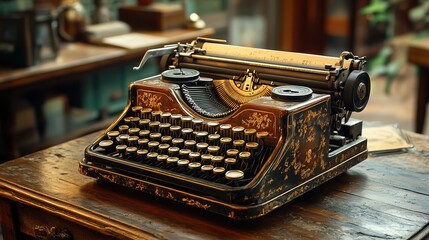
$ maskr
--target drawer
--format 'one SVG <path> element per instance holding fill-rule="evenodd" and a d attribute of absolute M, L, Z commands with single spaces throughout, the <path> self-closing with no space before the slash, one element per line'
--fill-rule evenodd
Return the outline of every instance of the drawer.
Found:
<path fill-rule="evenodd" d="M 104 235 L 94 230 L 81 225 L 37 208 L 21 204 L 17 204 L 18 221 L 20 230 L 21 233 L 39 239 L 72 239 L 76 240 L 81 239 L 91 239 L 95 240 L 102 239 L 112 239 L 112 237 Z M 56 232 L 58 237 L 56 238 L 54 236 Z M 61 234 L 61 236 L 57 234 Z"/>

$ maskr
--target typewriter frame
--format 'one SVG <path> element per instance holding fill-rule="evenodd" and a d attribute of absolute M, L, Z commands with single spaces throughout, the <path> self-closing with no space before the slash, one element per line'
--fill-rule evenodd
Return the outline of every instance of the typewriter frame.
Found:
<path fill-rule="evenodd" d="M 345 171 L 367 157 L 366 139 L 361 137 L 333 151 L 328 152 L 330 128 L 329 124 L 330 110 L 330 95 L 324 94 L 313 94 L 312 99 L 302 102 L 293 103 L 292 105 L 266 97 L 256 100 L 260 102 L 264 100 L 270 103 L 261 106 L 266 106 L 275 102 L 282 108 L 288 109 L 287 122 L 278 125 L 278 127 L 287 126 L 285 131 L 279 135 L 277 153 L 273 154 L 256 177 L 259 182 L 254 181 L 243 187 L 237 188 L 213 184 L 206 181 L 198 182 L 200 192 L 192 190 L 192 186 L 188 188 L 187 183 L 195 184 L 194 178 L 175 174 L 172 178 L 158 173 L 164 171 L 150 167 L 143 167 L 139 165 L 110 157 L 104 160 L 100 161 L 103 157 L 92 149 L 103 139 L 104 133 L 90 146 L 85 151 L 85 158 L 79 163 L 79 170 L 82 174 L 168 199 L 239 220 L 256 218 L 264 215 Z M 181 109 L 181 113 L 188 114 L 190 110 L 179 96 L 174 95 L 174 90 L 179 85 L 166 83 L 159 80 L 159 76 L 137 81 L 129 86 L 129 101 L 125 109 L 117 120 L 107 129 L 105 133 L 114 127 L 129 113 L 132 106 L 138 104 L 138 91 L 147 91 L 153 94 L 157 90 L 160 97 L 164 95 L 163 104 L 171 106 L 167 111 Z M 309 152 L 318 152 L 320 157 L 317 161 L 324 164 L 323 171 L 319 165 L 303 167 L 304 161 L 300 161 Z M 293 147 L 305 142 L 308 137 L 318 138 L 315 142 L 320 142 L 320 146 L 309 147 L 305 146 L 298 150 Z M 361 121 L 356 121 L 349 128 L 361 128 Z M 153 174 L 166 177 L 166 179 L 150 179 Z M 321 126 L 318 133 L 314 129 L 306 126 Z M 267 173 L 267 168 L 271 168 L 269 177 L 259 175 Z M 226 193 L 224 199 L 215 196 L 222 196 L 222 192 Z M 167 182 L 172 179 L 176 184 Z M 261 107 L 254 111 L 261 111 Z M 304 178 L 298 175 L 307 175 Z M 161 85 L 165 88 L 157 88 Z"/>

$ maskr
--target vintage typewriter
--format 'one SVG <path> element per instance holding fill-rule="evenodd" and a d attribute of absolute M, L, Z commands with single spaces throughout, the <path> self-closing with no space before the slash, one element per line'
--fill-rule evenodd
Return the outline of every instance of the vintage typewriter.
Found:
<path fill-rule="evenodd" d="M 236 219 L 250 219 L 262 216 L 345 171 L 367 157 L 366 139 L 361 136 L 362 122 L 350 118 L 352 111 L 361 112 L 368 102 L 370 91 L 370 78 L 363 68 L 366 58 L 360 58 L 349 52 L 343 52 L 338 58 L 332 57 L 232 46 L 218 39 L 199 38 L 188 44 L 175 44 L 147 51 L 136 70 L 152 57 L 161 57 L 162 74 L 134 82 L 129 87 L 129 101 L 123 112 L 94 143 L 86 148 L 84 157 L 79 166 L 80 173 Z"/>

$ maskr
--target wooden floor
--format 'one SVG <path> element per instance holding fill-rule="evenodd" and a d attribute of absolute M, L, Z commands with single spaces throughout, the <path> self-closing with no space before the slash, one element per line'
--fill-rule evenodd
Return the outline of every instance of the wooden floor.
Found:
<path fill-rule="evenodd" d="M 415 116 L 416 108 L 415 106 L 417 89 L 417 70 L 415 66 L 409 64 L 405 64 L 401 67 L 401 71 L 392 84 L 390 95 L 385 92 L 386 77 L 378 77 L 372 78 L 372 86 L 370 100 L 366 108 L 360 113 L 354 113 L 352 117 L 364 120 L 368 125 L 383 124 L 398 124 L 400 128 L 415 132 Z M 427 113 L 424 134 L 429 135 L 429 115 Z M 426 112 L 429 113 L 429 108 Z"/>

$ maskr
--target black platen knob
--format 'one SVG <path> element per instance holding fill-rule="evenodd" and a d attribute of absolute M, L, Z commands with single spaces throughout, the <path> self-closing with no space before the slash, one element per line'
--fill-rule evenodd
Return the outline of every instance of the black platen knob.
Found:
<path fill-rule="evenodd" d="M 271 97 L 274 99 L 282 101 L 304 101 L 310 98 L 311 98 L 313 92 L 312 89 L 304 86 L 291 85 L 287 85 L 285 86 L 281 86 L 273 88 Z"/>
<path fill-rule="evenodd" d="M 199 75 L 200 75 L 199 71 L 192 69 L 180 68 L 176 68 L 178 69 L 172 69 L 164 71 L 161 73 L 161 77 L 163 81 L 167 82 L 178 83 L 178 84 L 183 83 L 188 83 L 195 82 L 199 80 Z"/>
<path fill-rule="evenodd" d="M 349 75 L 345 83 L 343 93 L 345 106 L 346 110 L 358 112 L 362 111 L 366 106 L 368 102 L 370 93 L 370 86 L 371 88 L 370 78 L 367 72 L 359 70 L 353 70 Z"/>

